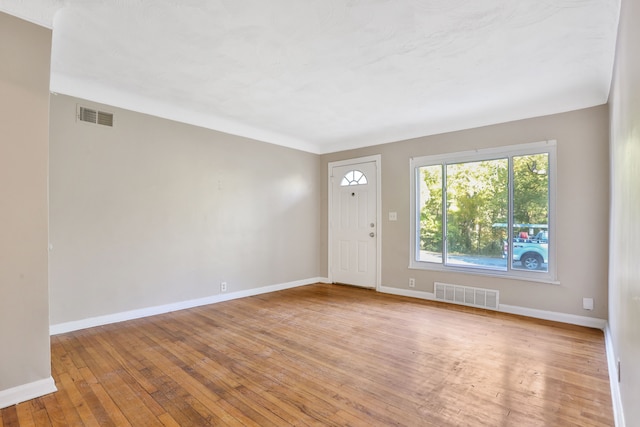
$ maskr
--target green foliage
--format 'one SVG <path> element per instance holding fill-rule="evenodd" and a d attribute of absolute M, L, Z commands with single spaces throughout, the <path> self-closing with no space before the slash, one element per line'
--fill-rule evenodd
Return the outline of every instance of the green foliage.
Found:
<path fill-rule="evenodd" d="M 544 224 L 548 224 L 548 154 L 539 154 L 526 156 L 514 157 L 514 223 Z"/>
<path fill-rule="evenodd" d="M 508 208 L 508 185 L 509 163 L 507 158 L 446 165 L 444 169 L 447 184 L 446 205 L 447 228 L 446 232 L 448 253 L 501 256 L 507 231 L 506 227 L 495 224 L 507 224 Z M 514 189 L 514 223 L 548 223 L 548 154 L 513 157 Z M 442 193 L 443 165 L 420 167 L 420 241 L 422 250 L 442 253 L 443 248 L 443 200 Z"/>
<path fill-rule="evenodd" d="M 422 207 L 420 211 L 420 236 L 421 248 L 428 251 L 437 252 L 442 252 L 443 248 L 442 231 L 442 167 L 438 165 L 420 168 L 421 174 L 420 201 Z"/>
<path fill-rule="evenodd" d="M 504 230 L 498 227 L 493 227 L 493 224 L 506 222 L 508 203 L 508 190 L 505 184 L 508 180 L 508 159 L 495 160 L 447 165 L 446 169 L 447 179 L 447 232 L 448 252 L 453 253 L 499 255 L 502 250 L 500 244 L 495 244 L 504 238 Z"/>

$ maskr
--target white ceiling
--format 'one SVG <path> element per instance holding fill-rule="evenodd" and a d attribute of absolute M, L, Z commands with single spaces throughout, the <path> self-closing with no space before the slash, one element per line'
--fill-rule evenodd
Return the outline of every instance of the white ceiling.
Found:
<path fill-rule="evenodd" d="M 0 0 L 0 10 L 53 29 L 51 91 L 57 92 L 316 153 L 325 153 L 600 105 L 607 102 L 613 64 L 620 0 L 132 0 Z"/>

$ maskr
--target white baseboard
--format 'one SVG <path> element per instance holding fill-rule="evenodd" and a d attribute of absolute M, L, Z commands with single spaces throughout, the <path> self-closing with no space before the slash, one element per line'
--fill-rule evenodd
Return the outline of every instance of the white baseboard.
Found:
<path fill-rule="evenodd" d="M 320 282 L 323 283 L 328 283 L 328 279 L 323 277 L 316 277 L 307 279 L 266 286 L 252 289 L 228 293 L 223 293 L 202 298 L 163 305 L 139 309 L 83 319 L 80 320 L 50 325 L 50 335 L 55 335 L 87 328 L 130 320 L 176 311 L 225 301 L 298 287 Z"/>
<path fill-rule="evenodd" d="M 499 304 L 499 309 L 496 311 L 507 313 L 520 315 L 539 319 L 548 320 L 571 324 L 605 330 L 606 320 L 557 312 L 548 311 L 530 308 L 503 304 Z M 382 286 L 379 286 L 379 291 L 385 293 L 436 301 L 434 293 Z"/>
<path fill-rule="evenodd" d="M 435 294 L 430 292 L 412 290 L 390 287 L 384 286 L 380 286 L 378 289 L 379 292 L 396 295 L 428 300 L 435 300 Z"/>
<path fill-rule="evenodd" d="M 605 337 L 605 343 L 608 366 L 609 380 L 611 391 L 615 427 L 625 427 L 624 415 L 618 379 L 617 364 L 617 359 L 615 353 L 610 329 L 608 323 L 604 329 Z"/>
<path fill-rule="evenodd" d="M 4 408 L 32 399 L 46 395 L 57 391 L 53 377 L 43 379 L 4 390 L 0 391 L 0 409 Z"/>
<path fill-rule="evenodd" d="M 604 330 L 606 325 L 606 319 L 595 318 L 564 313 L 529 308 L 525 307 L 500 304 L 498 311 L 540 319 L 554 321 Z"/>

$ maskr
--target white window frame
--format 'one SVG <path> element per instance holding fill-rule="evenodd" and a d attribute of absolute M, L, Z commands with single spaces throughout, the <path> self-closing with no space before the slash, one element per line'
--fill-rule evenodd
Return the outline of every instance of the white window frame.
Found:
<path fill-rule="evenodd" d="M 558 284 L 556 258 L 557 245 L 556 232 L 556 192 L 557 186 L 556 155 L 556 148 L 557 144 L 555 140 L 548 140 L 539 142 L 484 149 L 410 158 L 410 165 L 410 258 L 409 268 L 414 269 L 453 272 L 508 278 L 547 283 Z M 447 254 L 443 253 L 443 263 L 436 263 L 418 260 L 420 240 L 418 234 L 420 228 L 417 207 L 417 201 L 419 197 L 419 167 L 479 161 L 508 157 L 538 154 L 549 153 L 549 219 L 548 230 L 549 236 L 548 271 L 529 271 L 517 269 L 509 269 L 505 271 L 447 265 L 444 262 Z M 507 235 L 511 236 L 513 216 L 512 212 L 513 194 L 512 190 L 513 172 L 510 167 L 509 174 L 509 231 Z M 512 245 L 510 241 L 507 264 L 511 264 Z"/>

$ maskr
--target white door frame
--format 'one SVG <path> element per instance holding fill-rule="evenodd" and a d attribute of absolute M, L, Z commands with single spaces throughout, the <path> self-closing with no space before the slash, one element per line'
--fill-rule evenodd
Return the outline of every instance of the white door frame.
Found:
<path fill-rule="evenodd" d="M 382 233 L 381 196 L 381 154 L 330 162 L 328 164 L 328 220 L 327 224 L 328 228 L 328 277 L 330 282 L 333 282 L 332 263 L 333 255 L 332 251 L 333 243 L 331 221 L 332 223 L 333 205 L 333 198 L 332 169 L 335 167 L 360 164 L 370 162 L 375 162 L 376 170 L 376 265 L 376 272 L 375 289 L 379 292 L 381 284 L 381 237 Z"/>

